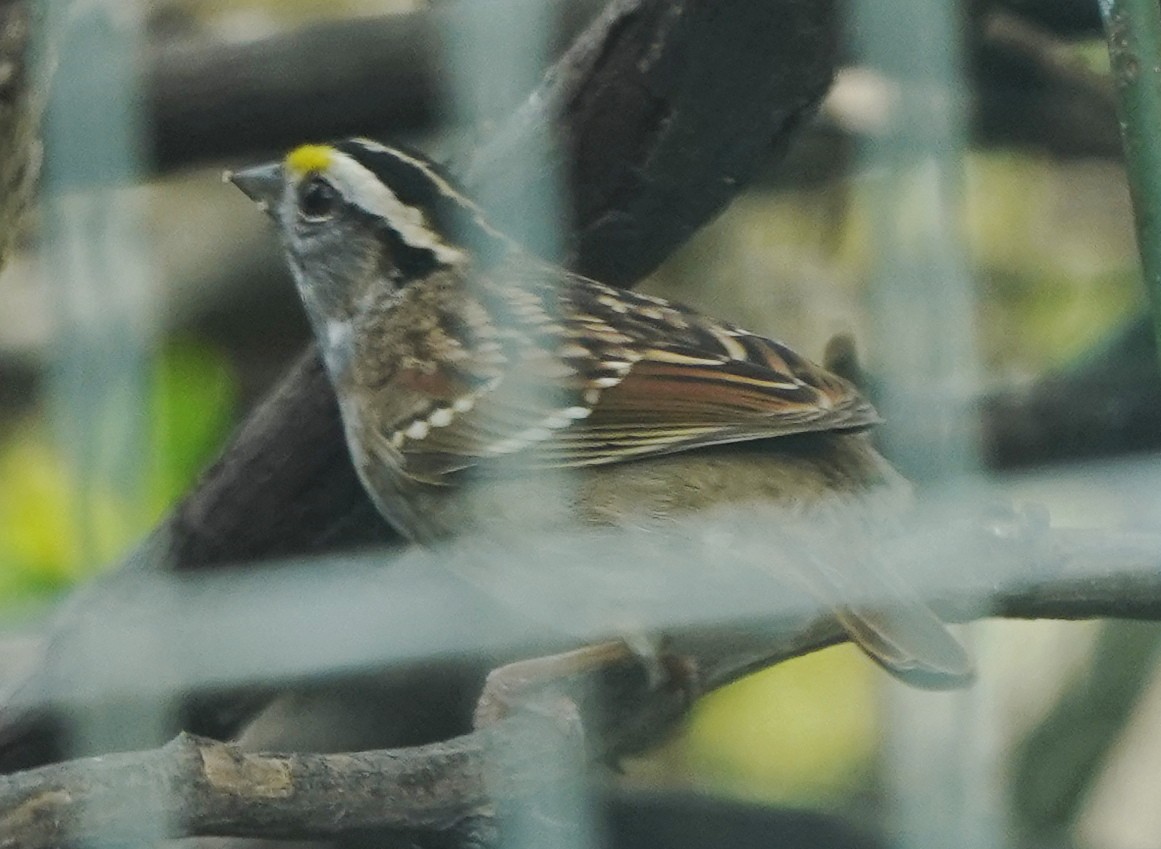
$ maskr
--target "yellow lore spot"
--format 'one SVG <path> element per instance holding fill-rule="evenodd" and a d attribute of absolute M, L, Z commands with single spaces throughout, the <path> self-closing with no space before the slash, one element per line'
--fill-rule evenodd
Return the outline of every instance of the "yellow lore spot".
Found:
<path fill-rule="evenodd" d="M 335 150 L 327 145 L 309 144 L 300 146 L 288 154 L 285 159 L 285 167 L 300 176 L 326 170 L 330 165 Z"/>

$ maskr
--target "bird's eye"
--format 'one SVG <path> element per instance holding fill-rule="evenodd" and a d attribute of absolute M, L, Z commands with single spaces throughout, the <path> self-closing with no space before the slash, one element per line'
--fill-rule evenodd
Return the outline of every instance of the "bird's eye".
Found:
<path fill-rule="evenodd" d="M 325 218 L 333 212 L 338 200 L 338 192 L 330 183 L 321 177 L 315 175 L 300 185 L 298 192 L 298 202 L 300 211 L 305 217 L 314 219 Z"/>

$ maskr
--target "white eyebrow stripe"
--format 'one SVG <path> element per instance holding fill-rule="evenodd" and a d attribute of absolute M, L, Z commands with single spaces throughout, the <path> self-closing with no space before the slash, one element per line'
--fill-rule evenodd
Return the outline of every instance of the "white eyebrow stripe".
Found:
<path fill-rule="evenodd" d="M 462 204 L 462 196 L 459 190 L 428 162 L 397 148 L 392 148 L 371 139 L 363 137 L 357 137 L 351 140 L 374 152 L 386 154 L 419 170 L 448 196 L 461 199 L 461 203 L 475 219 L 478 225 L 495 237 L 508 240 L 507 236 L 493 227 L 473 204 Z M 339 154 L 354 159 L 349 154 L 336 150 Z"/>
<path fill-rule="evenodd" d="M 350 156 L 335 150 L 327 173 L 341 193 L 349 202 L 386 221 L 396 231 L 403 242 L 413 248 L 430 251 L 440 263 L 447 264 L 459 262 L 465 258 L 463 252 L 441 240 L 427 224 L 422 210 L 402 202 L 397 195 L 368 169 Z"/>

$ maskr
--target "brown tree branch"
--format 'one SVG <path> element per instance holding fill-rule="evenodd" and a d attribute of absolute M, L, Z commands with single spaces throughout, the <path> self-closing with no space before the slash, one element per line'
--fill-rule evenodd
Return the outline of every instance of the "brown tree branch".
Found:
<path fill-rule="evenodd" d="M 1156 450 L 1161 443 L 1161 383 L 1158 379 L 1156 343 L 1148 317 L 1143 314 L 1114 329 L 1101 344 L 1071 366 L 1043 375 L 1029 386 L 997 391 L 984 398 L 980 408 L 986 458 L 990 466 L 1007 468 L 1042 465 L 1063 460 L 1117 455 Z"/>
<path fill-rule="evenodd" d="M 1100 157 L 1120 160 L 1122 151 L 1111 79 L 1086 67 L 1074 54 L 1070 43 L 1007 11 L 990 11 L 978 19 L 971 45 L 971 70 L 976 93 L 973 115 L 973 136 L 977 143 L 1037 149 L 1059 157 Z"/>
<path fill-rule="evenodd" d="M 332 755 L 296 754 L 246 754 L 231 745 L 183 733 L 160 749 L 78 760 L 0 778 L 0 848 L 43 849 L 84 842 L 88 838 L 124 842 L 167 836 L 202 835 L 299 838 L 332 836 L 368 829 L 447 830 L 491 803 L 485 789 L 485 753 L 490 743 L 504 732 L 498 730 L 414 749 Z M 528 769 L 507 774 L 504 786 L 512 793 L 526 792 L 546 780 L 552 754 L 525 749 Z"/>
<path fill-rule="evenodd" d="M 390 132 L 396 135 L 428 129 L 439 122 L 446 84 L 441 38 L 448 25 L 448 9 L 432 8 L 413 12 L 324 22 L 260 39 L 242 42 L 214 41 L 209 39 L 163 40 L 152 46 L 148 56 L 146 80 L 152 163 L 161 170 L 284 149 L 304 140 Z M 601 0 L 555 0 L 552 53 L 557 54 L 600 9 Z"/>
<path fill-rule="evenodd" d="M 196 163 L 277 151 L 308 138 L 329 138 L 348 134 L 405 133 L 427 130 L 439 123 L 443 78 L 440 37 L 448 11 L 437 8 L 379 18 L 331 21 L 245 43 L 225 43 L 202 39 L 160 41 L 149 50 L 146 77 L 152 160 L 156 168 L 166 171 Z M 1064 156 L 1120 157 L 1120 144 L 1107 80 L 1063 58 L 1070 42 L 1021 16 L 1031 10 L 1027 2 L 974 3 L 970 41 L 972 82 L 977 94 L 972 130 L 975 140 L 986 145 L 1029 146 Z M 834 127 L 808 130 L 800 147 L 819 150 L 827 164 L 807 174 L 781 168 L 778 179 L 792 185 L 840 175 L 849 162 L 833 148 Z M 554 54 L 601 8 L 601 0 L 557 0 Z"/>
<path fill-rule="evenodd" d="M 32 195 L 39 171 L 41 148 L 39 133 L 39 106 L 30 82 L 31 71 L 28 53 L 32 36 L 33 17 L 28 4 L 22 0 L 1 0 L 0 5 L 0 269 L 4 266 L 7 256 L 20 234 L 23 215 Z"/>

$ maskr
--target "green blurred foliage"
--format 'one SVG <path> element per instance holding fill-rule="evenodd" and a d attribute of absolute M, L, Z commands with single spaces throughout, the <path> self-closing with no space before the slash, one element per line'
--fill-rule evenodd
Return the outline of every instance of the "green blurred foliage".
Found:
<path fill-rule="evenodd" d="M 783 664 L 744 679 L 707 698 L 694 712 L 684 755 L 704 786 L 735 796 L 797 804 L 837 801 L 860 789 L 871 775 L 878 742 L 878 716 L 874 680 L 879 671 L 854 646 L 843 646 Z"/>
<path fill-rule="evenodd" d="M 153 397 L 154 419 L 152 433 L 155 470 L 151 483 L 151 501 L 159 510 L 170 504 L 185 490 L 220 447 L 233 423 L 237 398 L 236 382 L 231 368 L 225 357 L 209 347 L 188 341 L 168 346 L 159 361 Z"/>
<path fill-rule="evenodd" d="M 129 493 L 99 482 L 82 498 L 82 483 L 54 439 L 43 412 L 35 412 L 9 430 L 0 443 L 0 607 L 12 614 L 29 604 L 45 600 L 124 552 L 177 499 L 217 450 L 232 424 L 236 395 L 235 379 L 226 360 L 212 349 L 190 340 L 168 344 L 155 359 L 147 402 L 149 425 L 145 478 L 139 492 Z"/>
<path fill-rule="evenodd" d="M 699 701 L 684 732 L 664 747 L 631 766 L 631 776 L 650 783 L 693 785 L 704 791 L 764 803 L 833 807 L 869 788 L 874 775 L 881 723 L 876 683 L 881 673 L 856 647 L 843 645 L 788 662 L 754 674 Z"/>
<path fill-rule="evenodd" d="M 1083 809 L 1083 805 L 1109 755 L 1147 686 L 1155 677 L 1161 640 L 1161 630 L 1155 622 L 1110 621 L 1102 624 L 1093 659 L 1085 674 L 1069 686 L 1047 716 L 1019 745 L 1012 758 L 1014 800 L 1012 806 L 1017 826 L 1030 835 L 1060 837 L 1072 827 Z"/>
<path fill-rule="evenodd" d="M 243 16 L 252 17 L 257 14 L 268 16 L 270 20 L 285 25 L 293 25 L 316 20 L 363 14 L 386 14 L 407 12 L 427 7 L 431 0 L 249 0 L 243 4 L 232 0 L 166 0 L 156 4 L 157 8 L 184 14 L 204 22 L 219 22 L 232 16 Z"/>
<path fill-rule="evenodd" d="M 1047 159 L 1003 153 L 973 155 L 967 173 L 967 220 L 968 242 L 979 281 L 978 322 L 981 346 L 989 366 L 1033 372 L 1066 364 L 1100 343 L 1109 333 L 1146 306 L 1141 286 L 1127 189 L 1120 170 L 1106 164 L 1079 164 L 1066 168 Z"/>
<path fill-rule="evenodd" d="M 976 328 L 981 358 L 990 381 L 1019 378 L 1065 365 L 1140 311 L 1145 303 L 1139 275 L 1128 191 L 1122 171 L 1113 163 L 1085 161 L 1063 164 L 1046 157 L 999 151 L 975 151 L 966 156 L 961 179 L 963 242 L 977 289 Z M 827 339 L 836 332 L 853 332 L 868 369 L 874 373 L 878 340 L 873 337 L 865 306 L 865 287 L 874 252 L 866 185 L 856 178 L 808 190 L 747 193 L 688 242 L 644 287 L 646 291 L 680 300 L 784 341 L 809 356 L 820 357 Z M 930 213 L 921 173 L 913 195 L 904 198 L 898 226 L 924 232 L 919 224 Z"/>

